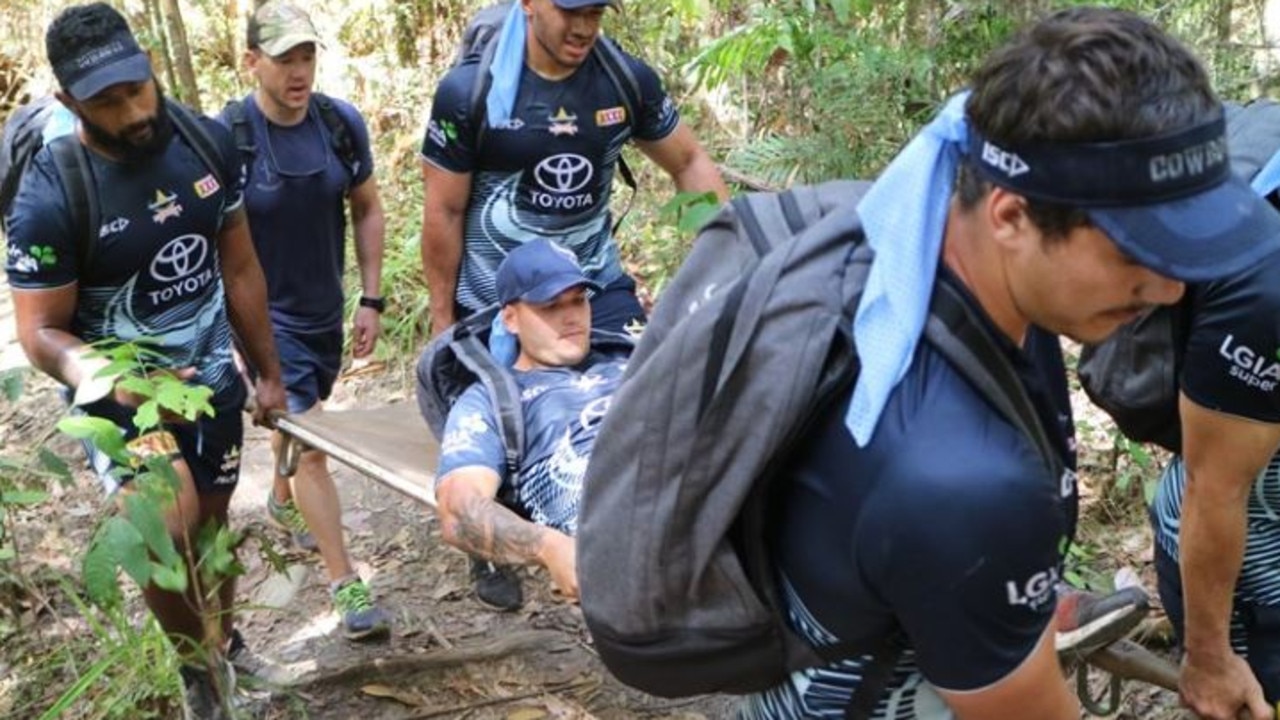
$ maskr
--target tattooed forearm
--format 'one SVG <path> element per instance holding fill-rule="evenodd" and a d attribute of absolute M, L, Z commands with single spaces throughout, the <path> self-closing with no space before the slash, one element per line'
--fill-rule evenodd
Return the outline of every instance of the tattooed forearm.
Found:
<path fill-rule="evenodd" d="M 490 497 L 476 495 L 466 498 L 454 508 L 449 536 L 454 545 L 470 554 L 503 564 L 536 564 L 545 528 L 523 519 Z"/>

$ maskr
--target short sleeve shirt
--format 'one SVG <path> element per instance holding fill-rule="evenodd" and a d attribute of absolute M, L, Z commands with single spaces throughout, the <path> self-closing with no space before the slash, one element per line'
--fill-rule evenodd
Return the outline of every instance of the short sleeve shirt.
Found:
<path fill-rule="evenodd" d="M 605 286 L 624 272 L 611 233 L 610 195 L 615 169 L 624 144 L 630 140 L 656 141 L 666 137 L 678 126 L 678 113 L 655 72 L 639 59 L 623 54 L 639 86 L 641 101 L 633 117 L 628 117 L 626 100 L 593 53 L 585 64 L 564 80 L 548 81 L 525 66 L 510 120 L 485 128 L 479 150 L 470 105 L 478 63 L 464 63 L 446 74 L 436 91 L 422 149 L 424 160 L 448 171 L 472 174 L 471 193 L 464 224 L 464 248 L 455 300 L 473 311 L 496 302 L 493 277 L 498 264 L 513 247 L 536 237 L 547 237 L 574 251 L 588 276 Z"/>
<path fill-rule="evenodd" d="M 1266 423 L 1280 423 L 1280 253 L 1274 253 L 1234 277 L 1189 288 L 1189 332 L 1182 363 L 1180 387 L 1190 400 L 1201 406 L 1214 411 Z M 1248 504 L 1249 527 L 1245 560 L 1237 587 L 1247 599 L 1269 605 L 1280 605 L 1280 573 L 1272 561 L 1280 546 L 1280 459 L 1274 457 L 1257 479 Z M 1157 543 L 1178 558 L 1178 534 L 1184 479 L 1179 458 L 1173 470 L 1160 485 L 1153 505 Z"/>
<path fill-rule="evenodd" d="M 951 717 L 936 690 L 977 691 L 1011 674 L 1031 653 L 1052 618 L 1064 552 L 1074 532 L 1077 505 L 1074 472 L 1054 477 L 1030 440 L 998 414 L 954 368 L 927 343 L 921 343 L 903 381 L 893 391 L 868 447 L 858 448 L 844 422 L 851 392 L 819 421 L 806 446 L 797 453 L 795 471 L 783 497 L 776 550 L 790 622 L 800 635 L 818 646 L 838 642 L 872 643 L 898 628 L 911 639 L 875 717 L 938 720 Z M 750 697 L 743 708 L 744 718 L 840 717 L 861 676 L 865 658 L 798 672 L 775 689 Z M 1006 351 L 1067 466 L 1074 468 L 1071 416 L 1063 412 L 1065 398 L 1054 396 L 1060 385 L 1043 367 L 1043 353 L 1027 354 L 1007 342 Z"/>
<path fill-rule="evenodd" d="M 341 326 L 343 314 L 343 281 L 346 223 L 345 201 L 350 190 L 372 177 L 373 161 L 367 128 L 357 109 L 338 98 L 329 98 L 348 131 L 358 159 L 353 173 L 334 151 L 330 131 L 313 103 L 303 122 L 292 126 L 280 126 L 268 121 L 251 94 L 243 100 L 256 151 L 250 160 L 245 200 L 255 247 L 267 281 L 271 319 L 275 327 L 302 332 L 316 332 Z M 225 125 L 230 122 L 225 113 L 219 118 Z"/>
<path fill-rule="evenodd" d="M 24 289 L 55 288 L 78 282 L 78 299 L 71 331 L 87 343 L 111 337 L 124 341 L 152 338 L 167 367 L 196 367 L 196 381 L 218 392 L 239 387 L 240 381 L 231 358 L 231 341 L 217 243 L 225 217 L 242 206 L 243 170 L 230 135 L 212 120 L 201 118 L 211 137 L 221 146 L 224 165 L 220 177 L 205 165 L 179 132 L 158 156 L 138 164 L 119 163 L 88 151 L 101 222 L 95 233 L 89 266 L 84 267 L 60 180 L 49 147 L 41 148 L 25 172 L 10 212 L 6 269 L 12 286 Z M 56 142 L 77 142 L 72 135 Z"/>
<path fill-rule="evenodd" d="M 526 430 L 526 442 L 514 490 L 517 502 L 533 521 L 575 535 L 586 466 L 600 426 L 625 369 L 625 360 L 617 358 L 601 359 L 594 355 L 585 369 L 559 368 L 515 372 Z M 466 390 L 450 411 L 446 424 L 437 479 L 457 469 L 476 465 L 492 470 L 502 478 L 504 490 L 513 484 L 504 459 L 504 447 L 492 404 L 483 387 L 477 384 Z"/>

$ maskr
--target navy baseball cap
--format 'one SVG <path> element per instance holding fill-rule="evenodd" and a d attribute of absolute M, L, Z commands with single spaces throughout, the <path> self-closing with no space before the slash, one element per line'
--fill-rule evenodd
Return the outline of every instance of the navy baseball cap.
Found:
<path fill-rule="evenodd" d="M 46 35 L 46 51 L 55 76 L 62 88 L 76 100 L 86 100 L 115 84 L 144 82 L 153 76 L 150 59 L 139 45 L 123 16 L 104 2 L 85 6 L 76 6 L 69 8 L 51 24 Z M 99 41 L 92 43 L 63 42 L 59 34 L 69 26 L 72 14 L 84 16 L 100 23 L 104 30 Z"/>
<path fill-rule="evenodd" d="M 1280 248 L 1280 214 L 1232 170 L 1225 120 L 1219 119 L 1154 137 L 1090 143 L 1029 143 L 1013 146 L 1000 146 L 971 130 L 968 158 L 993 183 L 1034 199 L 1079 208 L 1129 257 L 1162 275 L 1186 282 L 1212 281 L 1239 273 Z"/>
<path fill-rule="evenodd" d="M 608 5 L 609 6 L 618 6 L 618 0 L 552 0 L 553 4 L 562 9 L 573 10 L 587 7 Z"/>
<path fill-rule="evenodd" d="M 545 238 L 540 238 L 524 243 L 510 252 L 497 269 L 495 281 L 499 303 L 504 306 L 517 300 L 540 305 L 549 302 L 568 289 L 581 286 L 599 292 L 600 286 L 586 277 L 573 253 Z"/>

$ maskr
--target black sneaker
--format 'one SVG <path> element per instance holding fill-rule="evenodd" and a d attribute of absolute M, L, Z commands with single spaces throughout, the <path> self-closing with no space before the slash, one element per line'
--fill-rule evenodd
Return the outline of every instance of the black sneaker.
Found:
<path fill-rule="evenodd" d="M 471 575 L 477 597 L 484 604 L 501 611 L 514 611 L 520 609 L 523 603 L 521 581 L 512 566 L 498 565 L 480 558 L 471 557 Z"/>
<path fill-rule="evenodd" d="M 1084 657 L 1128 635 L 1148 613 L 1149 601 L 1145 591 L 1138 587 L 1127 587 L 1105 596 L 1060 585 L 1058 591 L 1058 602 L 1055 612 L 1056 632 L 1055 645 L 1059 654 Z"/>
<path fill-rule="evenodd" d="M 186 665 L 181 666 L 179 670 L 184 689 L 183 698 L 183 720 L 231 720 L 232 716 L 227 709 L 230 703 L 223 702 L 223 698 L 233 698 L 235 684 L 233 671 L 229 663 L 219 662 L 221 677 L 216 681 L 209 668 Z"/>
<path fill-rule="evenodd" d="M 247 646 L 239 629 L 233 629 L 227 644 L 226 657 L 234 669 L 239 683 L 247 681 L 251 684 L 256 682 L 279 683 L 279 676 L 280 668 L 276 663 L 256 653 Z"/>

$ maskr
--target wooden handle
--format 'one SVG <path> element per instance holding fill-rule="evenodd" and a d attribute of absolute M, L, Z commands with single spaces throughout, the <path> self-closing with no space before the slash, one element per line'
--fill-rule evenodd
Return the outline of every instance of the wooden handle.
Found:
<path fill-rule="evenodd" d="M 1178 691 L 1179 670 L 1177 666 L 1135 642 L 1125 639 L 1121 639 L 1089 655 L 1085 660 L 1089 664 L 1123 679 L 1132 679 L 1161 687 L 1175 693 Z"/>

